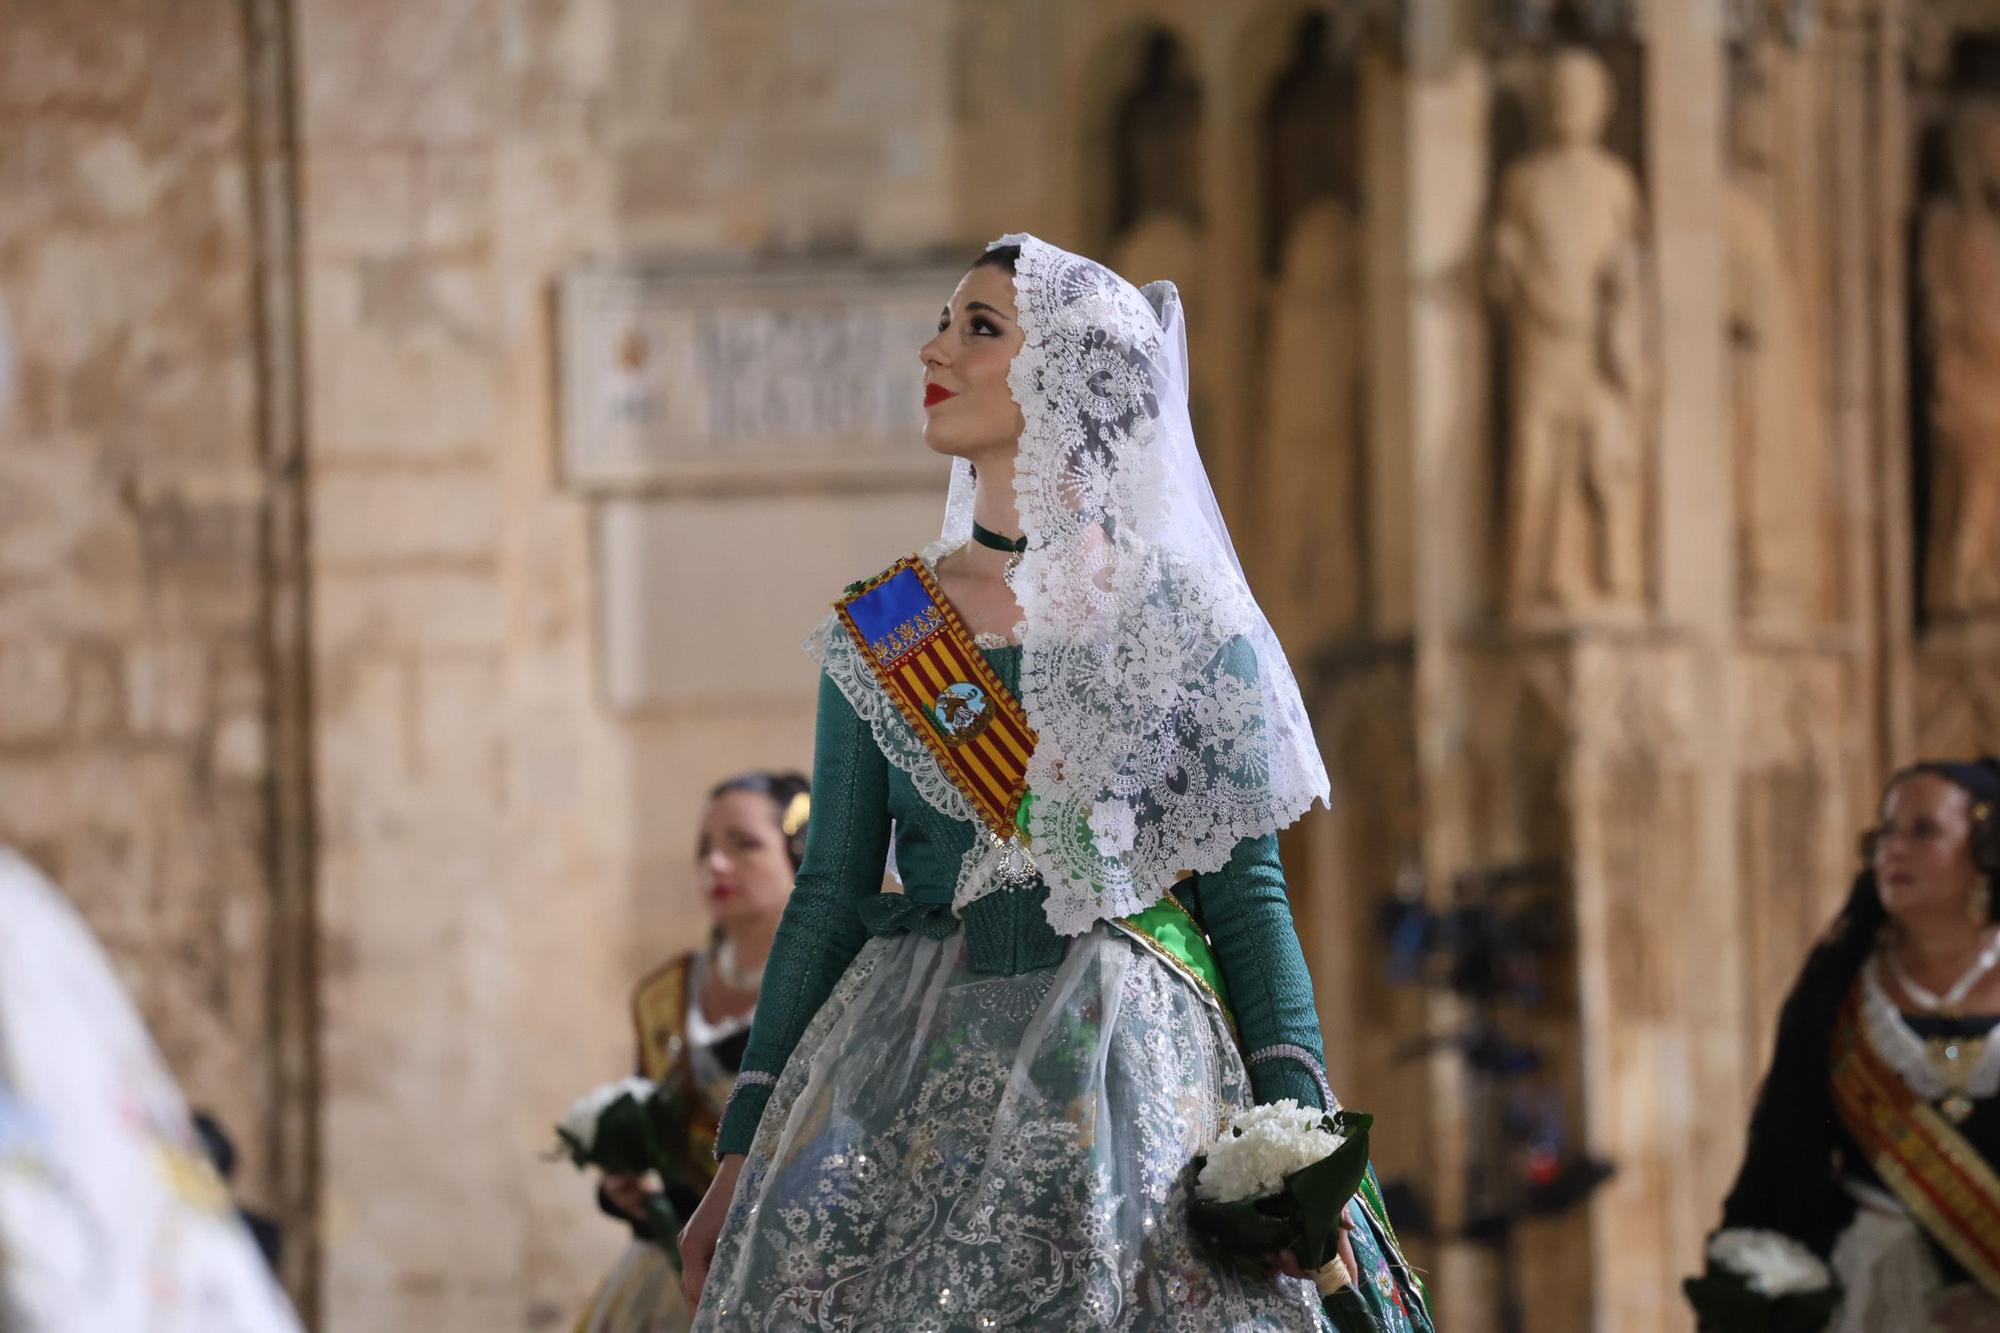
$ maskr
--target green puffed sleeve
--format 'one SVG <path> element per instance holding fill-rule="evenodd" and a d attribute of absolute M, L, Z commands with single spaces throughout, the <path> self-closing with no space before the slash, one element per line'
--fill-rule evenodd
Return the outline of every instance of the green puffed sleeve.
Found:
<path fill-rule="evenodd" d="M 1311 980 L 1289 907 L 1276 835 L 1240 841 L 1223 870 L 1197 876 L 1176 887 L 1176 895 L 1203 926 L 1226 985 L 1258 1103 L 1289 1099 L 1326 1109 L 1333 1098 L 1324 1073 L 1324 1051 Z"/>
<path fill-rule="evenodd" d="M 716 1156 L 746 1152 L 779 1074 L 804 1031 L 869 936 L 858 912 L 859 903 L 881 890 L 889 844 L 888 765 L 869 728 L 829 676 L 821 674 L 812 775 L 812 816 L 805 854 L 768 961 L 741 1070 L 717 1137 Z"/>

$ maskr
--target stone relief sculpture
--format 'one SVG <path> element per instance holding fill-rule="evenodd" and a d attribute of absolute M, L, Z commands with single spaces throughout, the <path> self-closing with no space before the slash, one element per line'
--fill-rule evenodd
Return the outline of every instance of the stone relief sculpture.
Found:
<path fill-rule="evenodd" d="M 1814 358 L 1795 273 L 1781 240 L 1769 195 L 1774 158 L 1769 146 L 1768 102 L 1748 92 L 1734 105 L 1734 148 L 1724 195 L 1728 287 L 1729 385 L 1735 468 L 1741 609 L 1757 620 L 1798 623 L 1816 612 L 1823 564 L 1822 511 L 1825 443 Z"/>
<path fill-rule="evenodd" d="M 1932 615 L 1962 616 L 2000 611 L 2000 97 L 1985 95 L 1965 99 L 1954 109 L 1949 127 L 1949 189 L 1924 208 L 1919 246 L 1919 279 L 1926 312 L 1925 341 L 1931 365 L 1928 401 L 1932 465 L 1925 601 Z"/>
<path fill-rule="evenodd" d="M 1262 158 L 1261 261 L 1267 273 L 1275 273 L 1283 263 L 1285 242 L 1305 210 L 1322 198 L 1335 197 L 1354 205 L 1361 188 L 1361 122 L 1359 85 L 1363 80 L 1351 34 L 1343 39 L 1337 15 L 1317 8 L 1303 17 L 1293 31 L 1291 58 L 1274 79 L 1259 120 Z"/>
<path fill-rule="evenodd" d="M 1602 143 L 1613 105 L 1610 73 L 1595 53 L 1566 47 L 1551 57 L 1547 87 L 1547 142 L 1506 169 L 1492 235 L 1493 287 L 1505 313 L 1510 385 L 1504 606 L 1516 620 L 1641 607 L 1645 596 L 1645 450 L 1654 373 L 1641 189 L 1634 169 Z"/>
<path fill-rule="evenodd" d="M 1150 33 L 1139 66 L 1114 115 L 1112 221 L 1114 234 L 1126 235 L 1154 213 L 1171 213 L 1192 219 L 1200 214 L 1197 194 L 1202 92 L 1185 48 L 1164 30 Z"/>
<path fill-rule="evenodd" d="M 1269 298 L 1269 339 L 1263 364 L 1261 449 L 1272 464 L 1265 469 L 1264 545 L 1269 558 L 1260 594 L 1283 639 L 1301 645 L 1321 643 L 1357 628 L 1361 613 L 1362 575 L 1357 496 L 1365 317 L 1358 268 L 1359 231 L 1351 209 L 1337 199 L 1325 198 L 1306 207 L 1289 229 Z"/>
<path fill-rule="evenodd" d="M 1217 320 L 1202 317 L 1208 306 L 1203 276 L 1206 269 L 1198 192 L 1202 92 L 1187 49 L 1168 32 L 1159 28 L 1146 35 L 1140 60 L 1114 114 L 1112 128 L 1109 266 L 1136 285 L 1167 278 L 1177 285 L 1190 316 L 1190 410 L 1198 436 L 1210 450 L 1219 447 L 1221 433 L 1214 428 L 1217 405 L 1215 356 L 1210 355 Z M 1232 470 L 1225 459 L 1209 458 L 1211 478 L 1225 504 L 1231 499 Z"/>

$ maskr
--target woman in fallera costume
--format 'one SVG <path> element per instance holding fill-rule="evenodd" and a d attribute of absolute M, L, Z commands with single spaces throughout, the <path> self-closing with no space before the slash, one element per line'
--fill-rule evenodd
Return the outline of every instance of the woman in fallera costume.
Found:
<path fill-rule="evenodd" d="M 811 645 L 823 668 L 815 758 L 816 829 L 774 950 L 745 1062 L 717 1141 L 723 1165 L 682 1240 L 699 1329 L 1315 1329 L 1319 1294 L 1299 1277 L 1240 1275 L 1199 1246 L 1187 1226 L 1189 1164 L 1237 1107 L 1284 1098 L 1331 1109 L 1312 988 L 1289 912 L 1275 836 L 1328 788 L 1292 671 L 1244 580 L 1194 447 L 1181 304 L 1169 282 L 1138 290 L 1097 263 L 1018 234 L 992 246 L 963 278 L 922 352 L 929 447 L 956 459 L 939 542 L 848 590 Z M 1354 1202 L 1343 1257 L 1389 1333 L 1430 1326 L 1375 1197 Z M 892 842 L 905 893 L 878 892 Z"/>
<path fill-rule="evenodd" d="M 1830 1328 L 1842 1333 L 1921 1333 L 2000 1329 L 2000 1039 L 2000 937 L 1993 891 L 2000 858 L 2000 764 L 1989 758 L 1974 763 L 1926 762 L 1898 772 L 1884 794 L 1880 823 L 1864 837 L 1864 866 L 1840 915 L 1809 957 L 1781 1016 L 1775 1054 L 1751 1122 L 1745 1162 L 1724 1207 L 1722 1250 L 1772 1232 L 1828 1261 L 1843 1296 Z"/>
<path fill-rule="evenodd" d="M 697 851 L 698 883 L 714 928 L 709 948 L 679 956 L 644 978 L 632 996 L 638 1074 L 679 1091 L 690 1107 L 687 1141 L 673 1145 L 676 1172 L 658 1183 L 679 1218 L 691 1216 L 713 1176 L 715 1130 L 743 1056 L 767 957 L 803 854 L 811 809 L 808 781 L 798 773 L 751 772 L 728 779 L 711 790 L 701 823 Z M 577 1333 L 681 1333 L 693 1318 L 666 1248 L 649 1229 L 646 1203 L 653 1182 L 633 1176 L 607 1176 L 599 1189 L 600 1207 L 629 1224 L 635 1238 L 574 1325 Z"/>

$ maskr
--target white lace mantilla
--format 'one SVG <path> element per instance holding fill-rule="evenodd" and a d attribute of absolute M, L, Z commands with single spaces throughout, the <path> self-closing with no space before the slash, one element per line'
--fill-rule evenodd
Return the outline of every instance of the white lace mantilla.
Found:
<path fill-rule="evenodd" d="M 1218 871 L 1240 842 L 1282 829 L 1328 793 L 1327 778 L 1292 671 L 1242 572 L 1197 451 L 1189 413 L 1185 322 L 1178 292 L 1165 281 L 1139 290 L 1100 264 L 1017 233 L 995 243 L 1019 247 L 1014 286 L 1025 341 L 1010 367 L 1009 385 L 1025 419 L 1015 469 L 1016 503 L 1028 545 L 1009 579 L 1023 611 L 1021 695 L 1039 744 L 1029 766 L 1029 827 L 1037 866 L 1049 886 L 1048 919 L 1063 934 L 1141 911 L 1158 901 L 1183 873 Z M 972 477 L 960 462 L 941 539 L 955 543 L 969 532 Z"/>
<path fill-rule="evenodd" d="M 1880 979 L 1880 958 L 1871 956 L 1863 967 L 1862 1027 L 1864 1036 L 1879 1057 L 1893 1068 L 1915 1094 L 1924 1100 L 1936 1102 L 1958 1092 L 1929 1058 L 1925 1041 L 1910 1028 Z M 1974 1099 L 1984 1099 L 2000 1094 L 2000 1039 L 1989 1039 L 1971 1069 L 1965 1092 Z"/>
<path fill-rule="evenodd" d="M 1035 868 L 1048 886 L 1047 917 L 1056 932 L 1072 936 L 1153 906 L 1184 873 L 1219 871 L 1241 842 L 1283 829 L 1328 793 L 1328 781 L 1293 673 L 1244 577 L 1200 460 L 1188 414 L 1186 337 L 1182 307 L 1172 283 L 1152 283 L 1142 293 L 1107 268 L 1028 236 L 1011 234 L 995 244 L 1019 247 L 1014 283 L 1024 342 L 1010 366 L 1009 385 L 1025 420 L 1015 465 L 1015 499 L 1027 545 L 1007 577 L 1020 605 L 1021 701 L 1039 741 L 1026 773 L 1032 799 L 1026 820 Z M 995 890 L 1006 847 L 987 835 L 970 806 L 902 717 L 836 619 L 827 621 L 807 646 L 873 730 L 884 754 L 939 812 L 982 829 L 953 894 L 957 909 Z M 962 458 L 954 466 L 941 536 L 922 556 L 929 565 L 970 538 L 975 478 Z"/>

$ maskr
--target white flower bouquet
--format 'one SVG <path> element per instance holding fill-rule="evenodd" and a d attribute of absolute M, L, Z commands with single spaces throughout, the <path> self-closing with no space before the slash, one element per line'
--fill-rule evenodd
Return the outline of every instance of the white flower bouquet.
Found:
<path fill-rule="evenodd" d="M 1288 1250 L 1319 1287 L 1325 1311 L 1339 1333 L 1376 1333 L 1376 1324 L 1338 1256 L 1344 1210 L 1361 1186 L 1368 1168 L 1370 1115 L 1343 1110 L 1327 1113 L 1286 1100 L 1247 1109 L 1235 1115 L 1215 1142 L 1195 1160 L 1196 1178 L 1189 1214 L 1193 1228 L 1249 1272 L 1265 1272 L 1269 1254 Z"/>
<path fill-rule="evenodd" d="M 1716 1232 L 1707 1245 L 1707 1271 L 1700 1277 L 1687 1279 L 1682 1286 L 1704 1333 L 1821 1333 L 1830 1321 L 1839 1302 L 1839 1289 L 1825 1263 L 1804 1244 L 1778 1231 L 1748 1228 L 1729 1228 Z"/>
<path fill-rule="evenodd" d="M 650 1080 L 634 1077 L 603 1085 L 577 1100 L 556 1126 L 558 1146 L 553 1156 L 570 1160 L 578 1169 L 596 1168 L 610 1174 L 643 1175 L 653 1171 L 670 1180 L 673 1167 L 666 1145 L 675 1141 L 676 1118 L 686 1114 L 679 1101 Z M 652 1239 L 666 1249 L 678 1268 L 677 1238 L 682 1222 L 662 1192 L 655 1191 L 648 1197 L 646 1224 Z"/>

